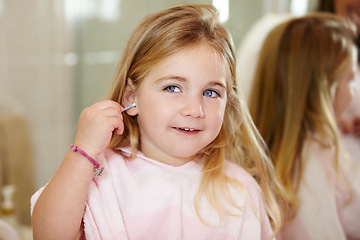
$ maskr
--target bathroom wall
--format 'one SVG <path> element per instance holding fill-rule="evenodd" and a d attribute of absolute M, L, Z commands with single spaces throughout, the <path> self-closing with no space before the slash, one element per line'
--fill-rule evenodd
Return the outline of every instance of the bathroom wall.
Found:
<path fill-rule="evenodd" d="M 63 156 L 72 140 L 75 124 L 75 94 L 74 66 L 69 66 L 64 63 L 64 57 L 68 51 L 74 51 L 74 46 L 70 30 L 66 24 L 64 17 L 63 1 L 53 0 L 0 0 L 0 107 L 4 105 L 8 108 L 23 112 L 27 119 L 32 140 L 34 165 L 32 170 L 36 187 L 43 185 L 50 179 L 61 162 Z"/>

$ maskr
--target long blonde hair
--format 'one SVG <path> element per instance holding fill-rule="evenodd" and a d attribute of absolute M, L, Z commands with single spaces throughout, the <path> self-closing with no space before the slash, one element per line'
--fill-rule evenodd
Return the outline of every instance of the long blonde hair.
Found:
<path fill-rule="evenodd" d="M 334 85 L 352 63 L 355 50 L 353 41 L 356 30 L 354 25 L 338 16 L 326 13 L 316 13 L 292 19 L 279 25 L 272 30 L 267 37 L 260 53 L 249 103 L 250 111 L 254 121 L 270 150 L 275 169 L 289 197 L 289 205 L 292 209 L 294 217 L 300 204 L 297 195 L 297 190 L 303 174 L 303 164 L 301 157 L 304 144 L 308 137 L 316 134 L 320 143 L 325 147 L 334 147 L 336 151 L 336 158 L 335 163 L 337 176 L 341 178 L 338 165 L 339 145 L 336 121 L 333 114 L 332 99 L 330 88 Z"/>
<path fill-rule="evenodd" d="M 216 9 L 210 5 L 187 5 L 172 8 L 149 15 L 135 29 L 128 42 L 123 56 L 118 66 L 109 99 L 122 103 L 127 79 L 131 79 L 136 89 L 153 66 L 173 54 L 203 41 L 207 42 L 224 61 L 228 68 L 227 79 L 227 102 L 223 124 L 219 134 L 213 142 L 199 152 L 203 157 L 203 173 L 201 185 L 198 194 L 204 193 L 217 210 L 222 210 L 218 202 L 218 196 L 230 196 L 222 193 L 228 191 L 227 184 L 235 181 L 225 175 L 224 168 L 225 158 L 237 163 L 253 175 L 257 180 L 263 192 L 265 207 L 277 232 L 279 228 L 281 218 L 276 201 L 282 198 L 278 196 L 279 186 L 276 181 L 271 163 L 263 149 L 264 147 L 260 137 L 251 121 L 243 101 L 238 98 L 235 71 L 236 64 L 234 51 L 231 39 L 224 27 L 218 21 L 218 15 Z M 139 128 L 136 117 L 132 117 L 125 114 L 124 118 L 125 132 L 120 136 L 114 134 L 109 147 L 114 149 L 118 147 L 131 146 L 133 155 L 135 154 L 139 144 Z M 226 199 L 230 202 L 235 203 L 230 199 Z"/>

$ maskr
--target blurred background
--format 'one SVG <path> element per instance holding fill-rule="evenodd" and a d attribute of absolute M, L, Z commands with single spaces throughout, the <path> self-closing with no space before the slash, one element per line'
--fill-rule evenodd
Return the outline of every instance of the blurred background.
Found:
<path fill-rule="evenodd" d="M 129 36 L 133 29 L 146 14 L 176 5 L 188 3 L 200 3 L 213 4 L 219 9 L 221 19 L 232 35 L 237 49 L 252 24 L 261 17 L 271 12 L 301 14 L 316 8 L 317 0 L 212 0 L 195 1 L 174 0 L 0 0 L 0 177 L 0 187 L 11 184 L 15 186 L 14 199 L 18 221 L 22 224 L 30 224 L 29 197 L 39 188 L 47 183 L 54 174 L 74 138 L 78 118 L 82 109 L 102 99 L 111 83 L 113 72 Z"/>

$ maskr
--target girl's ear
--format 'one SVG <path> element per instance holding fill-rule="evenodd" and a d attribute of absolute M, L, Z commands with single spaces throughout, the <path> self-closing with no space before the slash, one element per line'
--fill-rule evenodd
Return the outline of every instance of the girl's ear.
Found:
<path fill-rule="evenodd" d="M 135 91 L 135 87 L 133 84 L 132 80 L 129 78 L 128 77 L 126 84 L 126 86 L 122 103 L 124 108 L 129 106 L 135 103 L 136 99 Z M 127 110 L 126 111 L 128 115 L 133 116 L 137 115 L 137 111 L 136 106 L 134 106 Z"/>

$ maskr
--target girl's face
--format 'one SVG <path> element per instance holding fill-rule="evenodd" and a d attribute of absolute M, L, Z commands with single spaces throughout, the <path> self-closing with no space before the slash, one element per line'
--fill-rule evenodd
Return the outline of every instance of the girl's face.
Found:
<path fill-rule="evenodd" d="M 140 129 L 140 148 L 144 155 L 164 163 L 176 166 L 181 165 L 193 159 L 196 154 L 216 138 L 222 126 L 227 99 L 227 93 L 226 68 L 224 62 L 207 43 L 199 43 L 172 55 L 153 67 L 149 73 L 142 81 L 135 93 L 136 110 L 138 122 Z"/>
<path fill-rule="evenodd" d="M 333 105 L 334 109 L 335 117 L 340 120 L 342 114 L 346 109 L 349 105 L 352 99 L 352 94 L 350 86 L 351 81 L 354 79 L 354 75 L 357 70 L 356 58 L 356 54 L 354 54 L 352 65 L 350 65 L 342 76 L 337 83 L 337 87 L 336 87 Z"/>

